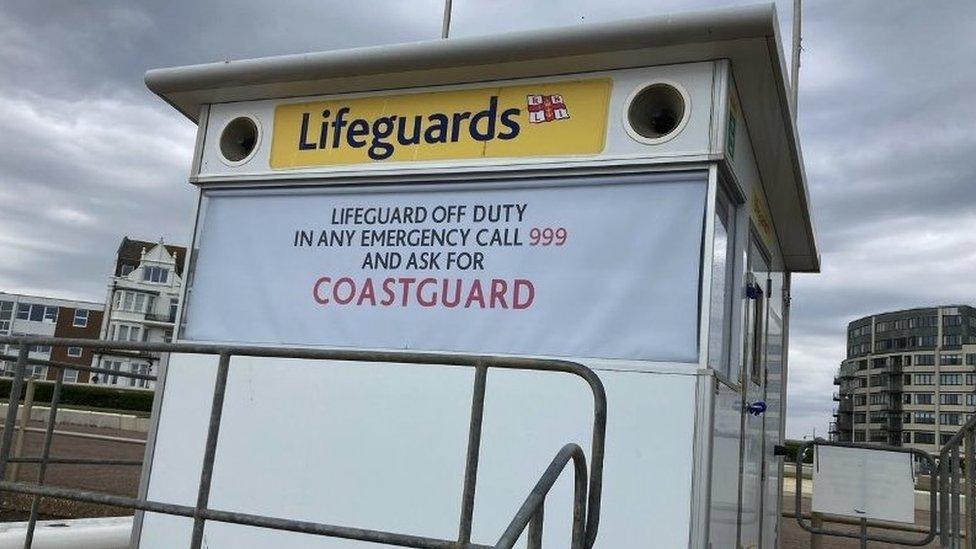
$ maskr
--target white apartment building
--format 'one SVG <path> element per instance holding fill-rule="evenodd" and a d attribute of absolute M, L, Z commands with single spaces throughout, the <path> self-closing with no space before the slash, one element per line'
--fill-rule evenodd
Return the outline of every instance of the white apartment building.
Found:
<path fill-rule="evenodd" d="M 124 237 L 117 252 L 114 273 L 109 279 L 101 337 L 105 339 L 120 341 L 166 342 L 172 340 L 175 324 L 187 248 L 165 244 L 162 240 L 156 243 Z M 102 368 L 116 371 L 146 374 L 156 374 L 167 356 L 158 354 L 144 354 L 139 357 L 104 355 L 98 357 L 97 364 Z M 154 382 L 101 373 L 92 377 L 92 383 L 147 388 L 153 388 Z"/>
<path fill-rule="evenodd" d="M 848 324 L 848 358 L 843 361 L 834 381 L 839 388 L 833 399 L 838 402 L 831 430 L 832 438 L 844 442 L 865 442 L 907 447 L 937 453 L 976 412 L 976 308 L 965 305 L 945 305 L 879 313 L 855 320 Z"/>

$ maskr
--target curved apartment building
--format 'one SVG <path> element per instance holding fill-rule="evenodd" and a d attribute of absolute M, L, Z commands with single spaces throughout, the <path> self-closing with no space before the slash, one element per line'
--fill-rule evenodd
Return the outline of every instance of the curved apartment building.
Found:
<path fill-rule="evenodd" d="M 866 442 L 912 447 L 933 453 L 976 412 L 976 309 L 969 306 L 941 306 L 888 312 L 861 318 L 849 323 L 847 331 L 847 359 L 843 361 L 833 383 L 840 389 L 832 396 L 838 404 L 834 412 L 835 420 L 830 429 L 832 438 L 839 441 Z"/>

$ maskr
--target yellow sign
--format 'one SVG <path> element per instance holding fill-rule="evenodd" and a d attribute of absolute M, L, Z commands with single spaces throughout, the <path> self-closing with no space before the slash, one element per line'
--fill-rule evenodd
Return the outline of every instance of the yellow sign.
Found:
<path fill-rule="evenodd" d="M 279 105 L 275 111 L 270 160 L 271 168 L 278 169 L 379 162 L 596 154 L 604 149 L 611 82 L 608 78 L 465 90 L 345 99 Z"/>
<path fill-rule="evenodd" d="M 757 186 L 754 190 L 751 205 L 751 216 L 764 241 L 768 245 L 772 245 L 775 241 L 775 235 L 773 226 L 768 213 L 768 207 L 764 198 L 762 188 Z"/>

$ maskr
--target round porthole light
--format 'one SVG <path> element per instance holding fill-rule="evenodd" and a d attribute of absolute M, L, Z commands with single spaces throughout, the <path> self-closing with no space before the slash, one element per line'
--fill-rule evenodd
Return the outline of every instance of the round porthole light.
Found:
<path fill-rule="evenodd" d="M 248 116 L 239 116 L 227 123 L 221 134 L 219 144 L 221 156 L 225 163 L 234 166 L 240 165 L 250 160 L 257 148 L 260 138 L 260 128 L 256 120 Z"/>
<path fill-rule="evenodd" d="M 634 91 L 629 98 L 624 116 L 624 125 L 629 135 L 638 142 L 651 145 L 666 142 L 680 133 L 688 121 L 691 105 L 687 92 L 675 82 L 656 81 L 642 86 Z"/>

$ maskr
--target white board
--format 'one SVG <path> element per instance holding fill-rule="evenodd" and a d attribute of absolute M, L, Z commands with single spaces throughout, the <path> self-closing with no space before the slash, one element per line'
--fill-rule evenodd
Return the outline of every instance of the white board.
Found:
<path fill-rule="evenodd" d="M 914 523 L 914 477 L 911 453 L 829 446 L 817 446 L 814 454 L 812 510 L 816 512 L 863 518 L 909 523 Z"/>
<path fill-rule="evenodd" d="M 706 181 L 705 171 L 655 174 L 524 180 L 492 184 L 478 183 L 369 187 L 206 192 L 203 206 L 192 285 L 188 294 L 185 340 L 310 345 L 697 362 L 700 261 Z"/>
<path fill-rule="evenodd" d="M 234 357 L 231 362 L 210 500 L 211 508 L 448 539 L 457 539 L 474 372 L 471 368 Z M 594 549 L 688 547 L 693 462 L 689 457 L 694 431 L 695 375 L 598 370 L 612 408 L 608 420 L 600 528 Z M 473 542 L 493 546 L 558 450 L 569 441 L 582 445 L 590 463 L 594 400 L 588 384 L 576 376 L 559 373 L 490 369 L 487 377 L 480 464 L 473 521 Z M 195 506 L 217 360 L 212 356 L 173 354 L 168 372 L 148 490 L 150 500 Z M 207 521 L 203 547 L 226 549 L 390 549 L 388 546 Z M 544 547 L 569 548 L 571 538 L 573 465 L 564 470 L 546 501 Z M 146 512 L 139 549 L 188 548 L 193 519 Z"/>

